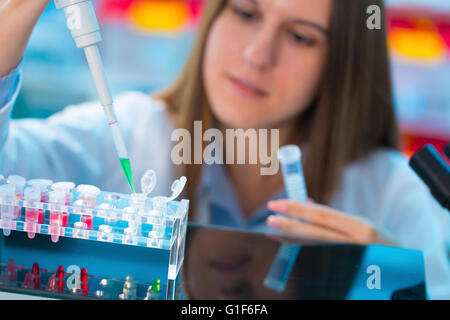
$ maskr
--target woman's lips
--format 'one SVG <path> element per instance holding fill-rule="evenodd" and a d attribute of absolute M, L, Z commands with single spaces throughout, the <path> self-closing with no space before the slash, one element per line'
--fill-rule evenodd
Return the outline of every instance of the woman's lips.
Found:
<path fill-rule="evenodd" d="M 243 96 L 247 98 L 262 98 L 267 96 L 268 92 L 263 89 L 260 88 L 254 84 L 248 81 L 244 80 L 240 78 L 229 76 L 230 83 L 232 84 L 235 89 L 236 90 Z"/>
<path fill-rule="evenodd" d="M 213 259 L 208 261 L 208 265 L 214 269 L 215 269 L 222 272 L 233 272 L 246 265 L 249 261 L 250 263 L 251 257 L 248 255 L 244 256 L 236 257 L 224 257 Z"/>

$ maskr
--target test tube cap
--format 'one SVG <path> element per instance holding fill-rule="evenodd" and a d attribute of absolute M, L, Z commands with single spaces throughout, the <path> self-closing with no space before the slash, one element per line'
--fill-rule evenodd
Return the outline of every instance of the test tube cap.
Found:
<path fill-rule="evenodd" d="M 48 179 L 32 179 L 27 181 L 28 185 L 29 185 L 33 187 L 42 191 L 44 190 L 51 185 L 52 185 L 53 181 Z"/>
<path fill-rule="evenodd" d="M 71 182 L 58 182 L 52 184 L 51 188 L 56 191 L 56 190 L 60 190 L 65 192 L 69 192 L 75 187 L 75 183 Z"/>
<path fill-rule="evenodd" d="M 78 185 L 76 189 L 79 193 L 84 194 L 89 194 L 93 196 L 94 196 L 98 195 L 101 191 L 98 187 L 90 185 L 85 185 L 81 184 L 83 185 Z"/>
<path fill-rule="evenodd" d="M 17 189 L 23 189 L 26 183 L 26 179 L 21 176 L 17 175 L 9 175 L 8 177 L 8 181 L 11 185 L 12 184 L 16 185 Z"/>
<path fill-rule="evenodd" d="M 278 151 L 278 157 L 281 163 L 290 163 L 299 161 L 301 157 L 301 152 L 300 148 L 296 145 L 288 145 L 281 147 Z"/>

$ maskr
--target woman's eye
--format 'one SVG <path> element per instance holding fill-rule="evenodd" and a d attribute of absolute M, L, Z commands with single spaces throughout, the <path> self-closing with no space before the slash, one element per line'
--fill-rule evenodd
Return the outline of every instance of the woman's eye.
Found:
<path fill-rule="evenodd" d="M 294 41 L 300 44 L 305 44 L 310 45 L 314 42 L 311 39 L 301 34 L 295 32 L 291 32 L 290 34 Z"/>
<path fill-rule="evenodd" d="M 245 20 L 253 20 L 256 16 L 256 15 L 248 11 L 235 7 L 233 7 L 233 12 L 241 18 Z"/>

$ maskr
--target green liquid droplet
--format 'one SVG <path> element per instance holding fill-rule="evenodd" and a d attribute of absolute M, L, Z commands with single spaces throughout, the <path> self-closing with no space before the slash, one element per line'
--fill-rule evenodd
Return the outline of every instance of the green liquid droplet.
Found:
<path fill-rule="evenodd" d="M 120 162 L 123 170 L 126 176 L 128 182 L 130 186 L 133 193 L 135 193 L 135 187 L 132 175 L 131 167 L 129 158 L 120 158 Z"/>

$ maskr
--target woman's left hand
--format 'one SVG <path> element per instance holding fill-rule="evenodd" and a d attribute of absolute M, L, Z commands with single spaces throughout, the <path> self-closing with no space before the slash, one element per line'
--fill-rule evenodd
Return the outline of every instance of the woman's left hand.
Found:
<path fill-rule="evenodd" d="M 267 224 L 271 227 L 290 235 L 315 239 L 323 241 L 342 242 L 358 244 L 379 244 L 393 246 L 399 246 L 399 244 L 386 232 L 376 228 L 368 221 L 360 217 L 351 216 L 326 206 L 312 203 L 303 203 L 293 200 L 281 199 L 283 200 L 269 201 L 267 206 L 269 210 L 293 217 L 294 219 L 278 215 L 272 215 L 267 218 Z M 295 218 L 299 218 L 303 220 L 302 222 Z"/>

